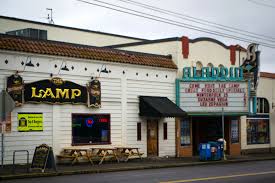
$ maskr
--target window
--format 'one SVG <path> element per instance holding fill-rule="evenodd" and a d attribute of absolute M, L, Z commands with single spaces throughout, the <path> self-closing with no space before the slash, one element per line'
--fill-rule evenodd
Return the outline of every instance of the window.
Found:
<path fill-rule="evenodd" d="M 166 140 L 167 140 L 167 123 L 163 123 L 163 139 Z"/>
<path fill-rule="evenodd" d="M 263 113 L 268 114 L 269 112 L 269 103 L 267 99 L 265 98 L 257 98 L 257 113 Z"/>
<path fill-rule="evenodd" d="M 269 135 L 269 119 L 267 118 L 248 118 L 247 121 L 247 144 L 265 144 L 270 142 Z"/>
<path fill-rule="evenodd" d="M 220 64 L 218 65 L 219 69 L 220 69 L 224 67 L 224 65 Z M 219 71 L 219 77 L 223 76 L 222 75 L 221 71 L 220 73 Z"/>
<path fill-rule="evenodd" d="M 141 141 L 141 124 L 139 121 L 137 124 L 137 141 Z"/>
<path fill-rule="evenodd" d="M 181 146 L 191 145 L 189 144 L 191 144 L 190 129 L 190 122 L 187 120 L 183 120 L 183 122 L 182 120 L 180 124 L 181 132 Z"/>
<path fill-rule="evenodd" d="M 237 119 L 233 119 L 235 120 L 231 120 L 231 143 L 239 143 L 239 123 Z"/>
<path fill-rule="evenodd" d="M 208 63 L 207 66 L 209 69 L 209 77 L 212 77 L 212 68 L 214 67 L 212 63 Z"/>
<path fill-rule="evenodd" d="M 196 63 L 196 75 L 200 77 L 202 76 L 202 68 L 203 66 L 201 62 L 199 61 L 197 62 Z"/>
<path fill-rule="evenodd" d="M 72 114 L 72 143 L 73 145 L 84 144 L 110 144 L 110 114 Z"/>
<path fill-rule="evenodd" d="M 29 28 L 25 29 L 16 30 L 7 32 L 6 33 L 6 34 L 11 35 L 21 36 L 25 37 L 29 37 L 35 39 L 47 40 L 47 30 L 44 30 Z"/>

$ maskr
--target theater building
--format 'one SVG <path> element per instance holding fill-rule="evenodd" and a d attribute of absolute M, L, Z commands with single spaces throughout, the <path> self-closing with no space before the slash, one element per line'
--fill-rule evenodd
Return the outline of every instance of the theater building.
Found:
<path fill-rule="evenodd" d="M 175 117 L 185 117 L 186 113 L 175 104 L 175 80 L 177 73 L 177 67 L 169 56 L 123 51 L 62 42 L 31 39 L 1 34 L 0 39 L 0 89 L 8 92 L 16 102 L 17 107 L 12 111 L 5 125 L 4 134 L 4 164 L 12 164 L 12 154 L 14 150 L 28 150 L 32 156 L 35 147 L 43 143 L 53 147 L 54 153 L 58 154 L 63 147 L 78 146 L 108 147 L 127 146 L 138 147 L 145 156 L 175 156 Z M 17 156 L 17 162 L 25 162 L 26 157 L 22 155 Z"/>
<path fill-rule="evenodd" d="M 190 39 L 187 37 L 178 38 L 172 38 L 116 45 L 108 46 L 112 48 L 158 54 L 171 54 L 178 67 L 176 83 L 176 103 L 182 110 L 186 111 L 189 117 L 188 119 L 183 119 L 177 118 L 176 123 L 176 152 L 177 156 L 192 156 L 198 154 L 199 143 L 211 141 L 215 141 L 223 136 L 227 142 L 227 154 L 234 155 L 240 155 L 242 147 L 241 134 L 245 127 L 241 126 L 242 116 L 246 116 L 254 111 L 255 105 L 255 90 L 251 84 L 252 80 L 251 75 L 247 70 L 247 66 L 250 58 L 247 58 L 247 50 L 238 45 L 232 45 L 228 46 L 217 40 L 210 38 L 204 38 Z M 223 127 L 222 119 L 224 119 L 224 129 Z"/>

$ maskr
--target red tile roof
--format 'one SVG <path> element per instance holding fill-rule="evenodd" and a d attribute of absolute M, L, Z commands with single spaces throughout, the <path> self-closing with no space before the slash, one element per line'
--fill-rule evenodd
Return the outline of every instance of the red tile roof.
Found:
<path fill-rule="evenodd" d="M 4 50 L 24 52 L 38 54 L 51 55 L 69 57 L 85 59 L 98 60 L 120 63 L 132 64 L 148 66 L 166 68 L 177 69 L 177 67 L 172 61 L 171 57 L 167 56 L 158 55 L 142 53 L 126 51 L 118 50 L 107 48 L 103 48 L 91 46 L 75 44 L 62 42 L 52 41 L 38 40 L 8 35 L 0 34 L 0 49 Z"/>
<path fill-rule="evenodd" d="M 275 73 L 261 72 L 260 75 L 260 77 L 271 78 L 271 79 L 275 79 Z"/>

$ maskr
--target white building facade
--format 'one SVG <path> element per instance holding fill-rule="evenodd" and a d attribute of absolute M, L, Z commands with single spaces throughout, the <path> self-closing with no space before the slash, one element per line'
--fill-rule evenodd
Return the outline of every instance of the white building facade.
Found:
<path fill-rule="evenodd" d="M 74 145 L 109 147 L 127 146 L 138 147 L 143 154 L 147 157 L 148 141 L 147 133 L 148 122 L 151 120 L 157 120 L 157 129 L 156 133 L 158 136 L 156 156 L 175 156 L 175 118 L 169 115 L 169 118 L 156 116 L 152 117 L 148 116 L 140 116 L 139 105 L 140 105 L 139 96 L 166 97 L 172 101 L 175 101 L 175 80 L 177 72 L 176 67 L 170 57 L 165 56 L 121 51 L 92 47 L 55 42 L 34 40 L 10 36 L 1 35 L 0 42 L 1 51 L 0 74 L 0 90 L 7 90 L 7 77 L 17 74 L 23 78 L 25 95 L 28 89 L 26 87 L 31 83 L 43 80 L 47 80 L 52 81 L 53 78 L 60 78 L 64 81 L 69 81 L 84 87 L 91 81 L 96 78 L 101 82 L 101 107 L 97 108 L 87 107 L 87 105 L 65 104 L 50 104 L 43 102 L 35 103 L 26 101 L 12 111 L 10 119 L 11 127 L 10 131 L 5 133 L 4 144 L 4 164 L 12 164 L 12 154 L 14 150 L 28 150 L 32 156 L 35 146 L 45 143 L 52 146 L 55 154 L 59 154 L 62 148 Z M 80 114 L 91 116 L 104 114 L 111 117 L 105 121 L 110 124 L 104 137 L 100 136 L 108 139 L 101 143 L 100 140 L 95 143 L 91 141 L 78 144 L 74 142 L 73 125 L 73 117 Z M 25 113 L 32 115 L 37 113 L 42 114 L 42 127 L 39 131 L 33 130 L 20 131 L 20 115 Z M 32 90 L 32 96 L 40 96 L 40 90 Z M 40 98 L 46 98 L 52 95 L 44 92 L 43 97 L 41 93 Z M 25 156 L 17 156 L 18 161 L 25 161 Z M 59 56 L 54 54 L 52 50 L 57 50 Z M 164 139 L 164 125 L 167 131 Z M 66 96 L 66 94 L 59 93 L 60 96 Z M 80 93 L 75 92 L 75 98 Z M 87 55 L 81 56 L 85 51 Z M 107 70 L 108 73 L 105 72 L 101 70 Z M 74 56 L 70 55 L 70 51 Z"/>

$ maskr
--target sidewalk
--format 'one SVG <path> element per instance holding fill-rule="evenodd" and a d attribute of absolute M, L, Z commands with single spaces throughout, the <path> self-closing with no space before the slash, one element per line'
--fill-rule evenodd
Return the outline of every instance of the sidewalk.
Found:
<path fill-rule="evenodd" d="M 141 160 L 136 159 L 134 160 L 129 160 L 129 162 L 119 162 L 121 163 L 114 162 L 110 162 L 100 165 L 93 165 L 86 163 L 81 163 L 73 165 L 69 164 L 57 164 L 57 173 L 52 170 L 46 170 L 45 173 L 41 173 L 41 171 L 35 171 L 28 173 L 25 165 L 16 166 L 15 173 L 12 173 L 12 166 L 8 165 L 4 166 L 4 168 L 0 168 L 0 180 L 11 179 L 23 178 L 38 177 L 52 176 L 69 175 L 77 174 L 98 173 L 110 172 L 119 171 L 136 170 L 158 168 L 181 167 L 187 166 L 206 165 L 217 164 L 234 163 L 252 161 L 275 160 L 275 154 L 259 154 L 255 155 L 230 156 L 228 156 L 226 161 L 199 161 L 199 157 L 187 158 L 153 158 L 155 159 L 149 158 L 145 158 Z"/>

